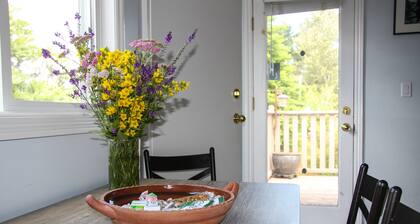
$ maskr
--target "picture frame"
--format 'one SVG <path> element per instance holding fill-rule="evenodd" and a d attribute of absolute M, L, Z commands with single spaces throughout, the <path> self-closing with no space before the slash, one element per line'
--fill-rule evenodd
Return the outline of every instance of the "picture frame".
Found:
<path fill-rule="evenodd" d="M 394 35 L 407 34 L 413 34 L 420 33 L 420 0 L 395 0 L 394 9 Z"/>

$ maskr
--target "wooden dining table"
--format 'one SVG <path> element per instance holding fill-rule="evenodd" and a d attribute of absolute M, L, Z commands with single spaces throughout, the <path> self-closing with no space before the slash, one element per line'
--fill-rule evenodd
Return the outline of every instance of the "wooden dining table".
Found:
<path fill-rule="evenodd" d="M 238 196 L 232 208 L 228 213 L 222 223 L 229 224 L 299 224 L 300 220 L 300 206 L 299 189 L 298 185 L 290 184 L 253 183 L 241 182 Z M 87 194 L 92 194 L 98 198 L 108 190 L 106 186 L 63 201 L 20 217 L 8 221 L 7 224 L 22 224 L 26 223 L 35 224 L 112 224 L 111 220 L 92 209 L 85 203 L 84 199 Z M 143 180 L 140 185 L 157 184 L 198 184 L 219 187 L 225 186 L 228 182 L 196 181 L 170 180 Z"/>

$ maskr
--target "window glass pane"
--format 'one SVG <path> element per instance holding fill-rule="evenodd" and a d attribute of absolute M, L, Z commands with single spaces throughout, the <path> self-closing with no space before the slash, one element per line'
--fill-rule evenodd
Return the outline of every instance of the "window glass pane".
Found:
<path fill-rule="evenodd" d="M 66 27 L 64 25 L 67 20 L 71 26 L 78 26 L 74 19 L 75 13 L 80 11 L 79 0 L 8 0 L 9 8 L 11 47 L 13 97 L 18 100 L 58 102 L 76 102 L 71 96 L 72 91 L 72 85 L 68 82 L 68 77 L 64 75 L 53 75 L 52 71 L 57 68 L 51 63 L 42 57 L 41 50 L 43 48 L 49 49 L 51 52 L 60 53 L 60 49 L 52 44 L 52 40 L 58 40 L 70 48 L 70 44 L 55 36 L 55 33 L 61 33 L 64 38 L 68 36 Z M 69 60 L 64 64 L 75 67 L 78 63 L 77 56 L 74 60 Z M 86 19 L 82 14 L 82 19 Z"/>

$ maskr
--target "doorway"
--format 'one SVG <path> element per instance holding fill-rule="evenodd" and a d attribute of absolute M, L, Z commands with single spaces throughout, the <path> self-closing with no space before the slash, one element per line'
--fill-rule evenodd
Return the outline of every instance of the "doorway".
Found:
<path fill-rule="evenodd" d="M 281 151 L 278 153 L 301 153 L 297 174 L 309 178 L 314 177 L 309 174 L 321 177 L 318 182 L 322 186 L 327 182 L 323 178 L 333 177 L 333 189 L 325 189 L 318 192 L 336 191 L 336 197 L 326 204 L 311 202 L 301 206 L 301 223 L 341 223 L 345 222 L 351 200 L 354 178 L 354 164 L 359 164 L 361 160 L 361 155 L 362 110 L 360 96 L 361 92 L 362 62 L 358 59 L 362 53 L 363 21 L 362 4 L 360 0 L 328 1 L 317 0 L 311 1 L 292 1 L 254 1 L 253 9 L 255 22 L 253 57 L 253 93 L 255 97 L 255 110 L 253 120 L 253 124 L 255 128 L 253 140 L 253 158 L 251 162 L 254 180 L 261 181 L 269 181 L 273 175 L 271 167 L 272 160 L 268 156 L 271 152 L 268 143 L 269 130 L 268 126 L 270 109 L 273 114 L 271 123 L 277 125 L 273 132 L 277 129 L 280 134 L 276 138 L 272 132 L 274 145 Z M 336 107 L 335 111 L 317 109 L 325 114 L 318 114 L 312 118 L 310 113 L 293 115 L 285 108 L 296 103 L 291 102 L 296 95 L 284 93 L 280 91 L 271 92 L 272 96 L 273 107 L 269 108 L 267 93 L 270 79 L 278 79 L 274 71 L 282 69 L 277 69 L 275 63 L 271 63 L 268 56 L 269 46 L 269 19 L 276 16 L 297 13 L 335 10 L 338 14 L 338 41 L 332 46 L 338 53 L 337 67 L 338 73 Z M 293 57 L 309 58 L 312 50 L 292 48 Z M 306 136 L 306 147 L 307 153 L 302 153 L 302 134 Z M 283 99 L 289 99 L 286 105 L 279 105 Z M 297 76 L 295 81 L 303 83 L 304 79 Z M 306 164 L 302 164 L 302 159 L 306 155 Z M 261 170 L 260 165 L 265 164 L 266 170 Z M 309 187 L 317 186 L 314 182 L 310 182 Z M 326 103 L 325 97 L 321 97 L 321 103 Z M 327 134 L 320 139 L 322 130 Z M 311 97 L 315 97 L 316 93 L 306 94 Z M 355 128 L 355 121 L 361 128 Z M 316 36 L 308 36 L 313 39 L 320 37 Z M 312 104 L 310 109 L 317 108 Z M 265 158 L 259 157 L 262 152 Z M 297 127 L 293 133 L 293 126 Z M 311 144 L 315 150 L 311 151 Z M 305 112 L 305 106 L 301 112 Z M 265 149 L 259 149 L 262 145 Z M 322 34 L 323 30 L 316 35 Z M 281 111 L 282 107 L 287 110 Z M 300 96 L 304 96 L 303 91 Z M 306 128 L 306 132 L 301 131 Z M 316 140 L 311 142 L 311 138 Z"/>
<path fill-rule="evenodd" d="M 339 11 L 337 7 L 332 9 L 300 12 L 267 16 L 267 106 L 267 144 L 268 168 L 271 172 L 268 183 L 292 183 L 300 186 L 301 205 L 313 205 L 336 206 L 338 202 L 338 169 L 339 165 L 338 138 L 338 121 L 339 45 Z"/>

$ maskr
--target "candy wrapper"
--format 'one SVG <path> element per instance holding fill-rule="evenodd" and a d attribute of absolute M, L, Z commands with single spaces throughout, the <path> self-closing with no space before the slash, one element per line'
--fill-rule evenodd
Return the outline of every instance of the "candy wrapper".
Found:
<path fill-rule="evenodd" d="M 139 196 L 138 200 L 135 200 L 121 207 L 128 208 L 136 210 L 145 211 L 168 211 L 185 210 L 203 208 L 220 204 L 224 202 L 224 196 L 216 195 L 212 192 L 194 192 L 189 196 L 174 199 L 160 200 L 156 194 L 145 191 Z"/>

